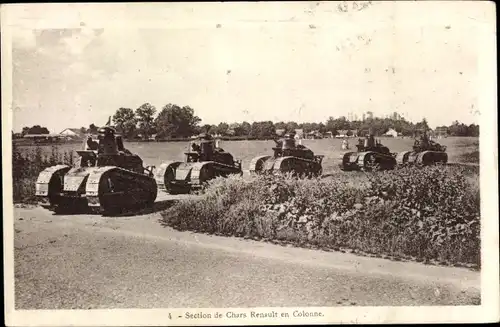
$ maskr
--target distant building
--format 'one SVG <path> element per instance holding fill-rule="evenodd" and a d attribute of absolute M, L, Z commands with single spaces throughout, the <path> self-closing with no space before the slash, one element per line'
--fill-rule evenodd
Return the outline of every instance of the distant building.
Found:
<path fill-rule="evenodd" d="M 325 138 L 333 138 L 333 133 L 330 131 L 326 132 L 325 133 Z"/>
<path fill-rule="evenodd" d="M 387 131 L 387 132 L 383 134 L 383 136 L 390 137 L 396 137 L 401 136 L 401 133 L 399 133 L 395 130 L 391 128 Z"/>
<path fill-rule="evenodd" d="M 58 134 L 67 138 L 74 139 L 81 139 L 85 137 L 87 133 L 83 133 L 80 129 L 76 128 L 67 128 L 65 129 Z"/>

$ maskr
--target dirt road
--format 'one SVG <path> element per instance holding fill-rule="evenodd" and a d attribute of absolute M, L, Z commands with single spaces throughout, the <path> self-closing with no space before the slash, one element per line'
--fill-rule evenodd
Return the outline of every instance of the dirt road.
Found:
<path fill-rule="evenodd" d="M 260 242 L 176 231 L 158 224 L 160 213 L 150 213 L 136 216 L 109 218 L 89 215 L 57 216 L 43 209 L 35 208 L 15 208 L 15 283 L 16 309 L 170 308 L 187 307 L 329 306 L 357 305 L 364 306 L 395 305 L 453 305 L 480 304 L 479 273 L 465 269 L 428 266 L 422 264 L 396 262 L 347 254 L 284 247 Z"/>

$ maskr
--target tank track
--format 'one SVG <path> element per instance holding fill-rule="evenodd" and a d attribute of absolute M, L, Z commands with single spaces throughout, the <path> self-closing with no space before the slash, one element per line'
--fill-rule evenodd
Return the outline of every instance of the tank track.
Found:
<path fill-rule="evenodd" d="M 438 164 L 447 164 L 448 160 L 448 156 L 446 152 L 428 150 L 421 152 L 407 151 L 401 152 L 397 154 L 396 159 L 398 165 L 415 165 L 424 166 Z"/>
<path fill-rule="evenodd" d="M 55 166 L 48 168 L 41 173 L 37 181 L 37 190 L 36 194 L 39 198 L 39 203 L 44 207 L 52 211 L 73 211 L 81 205 L 96 213 L 113 214 L 124 209 L 136 209 L 153 205 L 157 195 L 157 188 L 154 179 L 115 166 L 97 167 L 89 167 L 88 175 L 80 176 L 67 176 L 74 178 L 66 180 L 63 187 L 64 174 L 71 168 L 67 166 Z M 78 193 L 82 180 L 84 184 L 84 194 Z M 86 172 L 83 168 L 80 172 Z"/>
<path fill-rule="evenodd" d="M 321 163 L 316 161 L 290 156 L 276 158 L 269 156 L 260 156 L 255 158 L 251 161 L 249 169 L 251 173 L 267 173 L 278 174 L 289 173 L 301 175 L 304 174 L 310 176 L 314 175 L 317 176 L 321 175 L 322 171 Z"/>

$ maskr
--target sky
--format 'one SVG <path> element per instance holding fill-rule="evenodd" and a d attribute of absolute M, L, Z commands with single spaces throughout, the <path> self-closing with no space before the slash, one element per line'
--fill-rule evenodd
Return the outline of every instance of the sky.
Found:
<path fill-rule="evenodd" d="M 263 120 L 309 122 L 324 122 L 330 117 L 348 116 L 349 112 L 360 116 L 370 110 L 378 117 L 396 111 L 415 122 L 426 118 L 431 126 L 450 125 L 455 119 L 467 124 L 479 122 L 480 106 L 478 100 L 481 82 L 481 48 L 485 27 L 494 17 L 494 8 L 483 2 L 362 2 L 233 3 L 121 4 L 11 5 L 3 18 L 9 28 L 12 44 L 12 89 L 13 131 L 20 131 L 23 126 L 43 125 L 56 134 L 66 128 L 88 127 L 92 123 L 102 126 L 119 107 L 135 109 L 145 102 L 153 104 L 158 110 L 169 103 L 192 107 L 205 124 Z"/>

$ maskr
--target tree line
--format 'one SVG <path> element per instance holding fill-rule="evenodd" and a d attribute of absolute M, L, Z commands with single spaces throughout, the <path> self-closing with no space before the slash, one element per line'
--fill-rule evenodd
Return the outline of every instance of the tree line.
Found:
<path fill-rule="evenodd" d="M 275 137 L 277 129 L 289 132 L 302 129 L 304 133 L 317 132 L 323 135 L 328 132 L 336 135 L 341 131 L 356 131 L 358 135 L 364 135 L 370 131 L 377 135 L 382 135 L 391 128 L 405 136 L 413 136 L 424 129 L 429 130 L 428 122 L 424 119 L 420 122 L 414 123 L 406 120 L 396 113 L 392 114 L 392 118 L 381 118 L 377 117 L 360 120 L 348 120 L 344 116 L 336 118 L 330 116 L 326 122 L 300 123 L 293 121 L 284 122 L 260 121 L 250 123 L 245 121 L 232 123 L 222 122 L 217 125 L 213 124 L 201 124 L 201 120 L 190 106 L 181 106 L 171 103 L 164 105 L 156 116 L 157 109 L 149 103 L 145 103 L 135 110 L 128 108 L 118 108 L 113 117 L 113 122 L 118 131 L 128 139 L 139 138 L 147 139 L 154 135 L 156 139 L 164 139 L 187 138 L 203 132 L 224 136 L 257 139 L 267 139 Z M 468 125 L 455 121 L 451 126 L 440 126 L 451 136 L 479 136 L 479 126 L 474 124 Z"/>
<path fill-rule="evenodd" d="M 360 120 L 348 120 L 344 116 L 336 118 L 330 116 L 325 122 L 301 123 L 293 121 L 283 122 L 261 121 L 250 123 L 245 121 L 232 123 L 222 122 L 217 125 L 213 124 L 201 124 L 201 119 L 195 115 L 194 109 L 188 106 L 181 106 L 170 103 L 162 107 L 158 114 L 156 108 L 149 103 L 145 103 L 136 109 L 122 107 L 116 110 L 112 118 L 113 124 L 117 130 L 125 139 L 149 139 L 154 135 L 156 139 L 166 139 L 187 138 L 203 132 L 229 137 L 256 139 L 269 139 L 275 137 L 278 129 L 288 133 L 301 128 L 304 133 L 317 132 L 323 135 L 328 132 L 338 136 L 339 131 L 349 131 L 348 134 L 356 131 L 359 136 L 364 135 L 370 131 L 376 135 L 382 135 L 391 128 L 405 136 L 413 136 L 417 133 L 429 129 L 426 119 L 420 122 L 414 123 L 406 120 L 395 113 L 392 118 L 381 118 L 377 117 Z M 468 125 L 455 121 L 449 126 L 438 127 L 451 136 L 479 136 L 479 126 L 474 124 Z M 24 126 L 22 134 L 49 134 L 48 130 L 44 127 L 37 125 L 30 128 Z M 79 128 L 82 133 L 96 133 L 98 128 L 94 123 L 87 128 L 83 127 Z"/>

